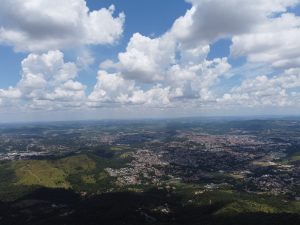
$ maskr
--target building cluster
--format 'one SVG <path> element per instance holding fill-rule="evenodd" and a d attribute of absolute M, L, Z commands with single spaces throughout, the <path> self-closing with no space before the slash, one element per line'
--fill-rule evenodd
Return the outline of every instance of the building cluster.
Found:
<path fill-rule="evenodd" d="M 106 172 L 113 177 L 117 177 L 117 184 L 121 186 L 128 185 L 140 185 L 159 184 L 160 180 L 164 175 L 163 168 L 169 164 L 164 162 L 161 155 L 159 155 L 152 151 L 148 150 L 138 150 L 132 155 L 133 159 L 128 165 L 127 167 L 119 169 L 106 168 Z"/>

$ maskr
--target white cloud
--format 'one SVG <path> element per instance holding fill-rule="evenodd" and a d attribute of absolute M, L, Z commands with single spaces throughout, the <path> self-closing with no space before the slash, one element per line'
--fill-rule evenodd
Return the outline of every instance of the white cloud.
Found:
<path fill-rule="evenodd" d="M 149 88 L 137 91 L 135 97 L 133 94 L 131 98 L 122 98 L 130 101 L 130 103 L 145 102 L 145 98 L 152 96 L 150 93 L 161 93 L 161 99 L 165 99 L 165 102 L 172 102 L 184 99 L 198 99 L 200 102 L 205 101 L 211 101 L 215 99 L 214 93 L 211 89 L 218 81 L 220 77 L 226 74 L 230 68 L 226 58 L 217 58 L 213 60 L 206 60 L 210 48 L 207 43 L 192 45 L 188 44 L 176 35 L 176 26 L 177 20 L 172 28 L 160 37 L 152 38 L 144 36 L 138 33 L 134 34 L 127 45 L 126 51 L 118 54 L 118 61 L 114 62 L 110 60 L 106 60 L 100 64 L 100 68 L 104 70 L 108 70 L 112 69 L 116 71 L 115 76 L 127 80 L 136 82 L 136 85 L 144 86 L 146 84 Z M 190 11 L 188 11 L 184 18 L 188 17 Z M 186 31 L 181 29 L 182 33 Z"/>
<path fill-rule="evenodd" d="M 167 82 L 170 84 L 172 93 L 174 98 L 196 98 L 200 101 L 210 101 L 215 99 L 214 95 L 210 89 L 217 84 L 218 79 L 226 73 L 230 68 L 230 66 L 227 61 L 227 58 L 217 58 L 211 61 L 207 60 L 203 60 L 196 64 L 187 64 L 175 65 L 170 68 L 168 72 Z"/>
<path fill-rule="evenodd" d="M 280 16 L 281 17 L 272 18 L 258 26 L 253 32 L 241 35 L 233 36 L 233 44 L 231 47 L 231 52 L 233 56 L 246 56 L 250 62 L 259 63 L 265 63 L 275 68 L 283 68 L 300 67 L 300 44 L 299 40 L 300 34 L 300 18 L 295 16 L 294 14 L 287 13 Z"/>
<path fill-rule="evenodd" d="M 0 90 L 0 101 L 2 97 L 3 100 L 4 99 L 17 99 L 21 97 L 22 95 L 21 91 L 18 89 L 13 87 L 9 87 L 9 88 L 5 90 L 1 89 Z"/>
<path fill-rule="evenodd" d="M 264 75 L 258 76 L 253 79 L 247 79 L 243 81 L 241 85 L 233 88 L 229 93 L 225 93 L 222 98 L 217 99 L 218 102 L 224 105 L 238 106 L 238 105 L 254 107 L 255 106 L 297 106 L 299 103 L 299 92 L 292 90 L 297 88 L 299 91 L 300 85 L 300 69 L 289 69 L 282 74 L 278 76 L 268 77 Z"/>
<path fill-rule="evenodd" d="M 127 98 L 129 94 L 131 94 L 135 89 L 135 85 L 134 81 L 131 81 L 123 79 L 122 77 L 117 74 L 110 74 L 105 71 L 101 70 L 98 73 L 97 82 L 92 93 L 89 96 L 89 100 L 93 103 L 91 104 L 97 106 L 98 104 L 107 103 L 120 103 L 123 98 Z"/>
<path fill-rule="evenodd" d="M 142 90 L 136 85 L 134 81 L 125 79 L 119 74 L 110 74 L 105 71 L 101 70 L 98 73 L 97 82 L 92 93 L 88 97 L 89 101 L 88 105 L 92 107 L 98 107 L 109 106 L 106 104 L 111 104 L 113 107 L 115 104 L 120 105 L 139 105 L 158 106 L 163 107 L 169 103 L 169 88 L 163 88 L 156 86 L 147 91 Z"/>
<path fill-rule="evenodd" d="M 85 0 L 29 0 L 25 1 L 21 0 L 2 0 L 0 10 L 0 43 L 13 46 L 16 51 L 44 51 L 74 47 L 92 44 L 113 44 L 119 39 L 123 32 L 123 26 L 125 18 L 124 13 L 120 13 L 117 17 L 112 17 L 115 10 L 114 5 L 108 9 L 104 8 L 94 11 L 90 11 L 86 5 Z"/>
<path fill-rule="evenodd" d="M 296 0 L 243 0 L 242 2 L 239 0 L 187 0 L 194 5 L 190 10 L 187 11 L 186 15 L 177 19 L 174 24 L 172 30 L 175 36 L 188 45 L 194 45 L 200 43 L 210 43 L 218 39 L 223 38 L 230 37 L 234 35 L 246 33 L 252 30 L 259 24 L 267 20 L 269 16 L 271 16 L 276 13 L 285 12 L 289 6 L 293 6 L 300 1 Z"/>
<path fill-rule="evenodd" d="M 144 36 L 136 32 L 132 37 L 129 42 L 125 52 L 119 53 L 118 57 L 119 59 L 119 68 L 123 76 L 129 79 L 134 79 L 138 81 L 145 82 L 155 82 L 163 80 L 164 71 L 173 63 L 175 62 L 175 43 L 172 37 L 167 34 L 161 37 L 152 39 Z"/>
<path fill-rule="evenodd" d="M 147 106 L 154 107 L 164 108 L 169 106 L 171 102 L 170 99 L 170 88 L 168 87 L 163 88 L 158 85 L 159 86 L 155 86 L 150 89 L 146 91 L 138 90 L 134 92 L 132 96 L 127 101 L 133 104 L 143 104 Z"/>
<path fill-rule="evenodd" d="M 45 54 L 29 54 L 22 62 L 22 78 L 15 87 L 11 87 L 7 89 L 0 89 L 0 98 L 8 100 L 13 99 L 19 99 L 19 104 L 30 105 L 31 108 L 45 104 L 52 108 L 56 105 L 66 102 L 73 102 L 77 105 L 81 103 L 82 104 L 85 98 L 85 86 L 77 81 L 73 80 L 77 77 L 77 68 L 75 64 L 70 62 L 65 63 L 63 53 L 59 51 L 50 51 Z"/>
<path fill-rule="evenodd" d="M 140 34 L 134 34 L 127 46 L 126 51 L 119 54 L 119 61 L 115 63 L 110 60 L 106 60 L 100 64 L 101 71 L 98 76 L 98 82 L 90 98 L 95 102 L 99 101 L 100 103 L 105 99 L 112 99 L 107 97 L 108 92 L 114 101 L 124 104 L 138 104 L 155 105 L 159 102 L 161 107 L 165 107 L 181 99 L 197 99 L 200 101 L 210 101 L 214 99 L 214 95 L 210 89 L 215 85 L 219 78 L 227 72 L 230 68 L 226 58 L 217 58 L 211 61 L 206 59 L 209 49 L 209 45 L 200 45 L 193 48 L 183 49 L 180 42 L 169 32 L 160 37 L 154 38 L 145 37 Z M 110 75 L 104 70 L 115 69 L 116 73 Z M 104 85 L 109 87 L 109 91 L 102 86 Z M 117 88 L 113 88 L 116 84 L 121 85 Z M 140 88 L 145 85 L 149 88 Z M 127 90 L 124 86 L 128 86 Z M 105 85 L 106 83 L 111 85 Z"/>

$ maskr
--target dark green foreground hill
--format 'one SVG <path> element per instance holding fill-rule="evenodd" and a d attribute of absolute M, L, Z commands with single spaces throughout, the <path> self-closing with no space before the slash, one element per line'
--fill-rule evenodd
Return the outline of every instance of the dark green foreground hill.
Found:
<path fill-rule="evenodd" d="M 164 225 L 194 225 L 198 224 L 215 225 L 279 225 L 283 224 L 294 225 L 300 224 L 300 216 L 296 214 L 286 213 L 269 213 L 255 212 L 241 213 L 234 215 L 228 215 L 216 214 L 225 204 L 220 202 L 215 204 L 200 206 L 181 204 L 182 200 L 180 195 L 170 195 L 167 191 L 153 189 L 143 193 L 132 193 L 128 192 L 116 193 L 107 193 L 82 199 L 79 195 L 71 191 L 63 189 L 39 189 L 17 201 L 6 203 L 0 203 L 0 224 L 11 225 L 75 225 L 97 225 L 101 224 L 124 225 L 141 225 L 145 224 Z"/>

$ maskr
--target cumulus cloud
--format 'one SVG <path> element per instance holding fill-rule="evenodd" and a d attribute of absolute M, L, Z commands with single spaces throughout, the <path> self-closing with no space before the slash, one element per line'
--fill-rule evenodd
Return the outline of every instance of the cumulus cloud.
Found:
<path fill-rule="evenodd" d="M 167 81 L 171 85 L 173 92 L 173 96 L 176 98 L 196 98 L 202 101 L 210 101 L 214 99 L 214 95 L 210 89 L 217 83 L 218 79 L 226 73 L 231 67 L 227 61 L 227 58 L 217 58 L 213 60 L 205 60 L 201 61 L 196 64 L 178 64 L 171 67 L 168 73 Z"/>
<path fill-rule="evenodd" d="M 128 78 L 133 79 L 139 80 L 143 82 L 153 82 L 162 80 L 164 71 L 167 68 L 173 63 L 175 62 L 175 56 L 174 51 L 175 47 L 175 43 L 172 37 L 167 34 L 159 38 L 152 39 L 144 36 L 138 33 L 135 33 L 130 40 L 128 44 L 125 52 L 119 53 L 118 57 L 119 59 L 119 68 L 124 76 Z"/>
<path fill-rule="evenodd" d="M 10 87 L 7 89 L 0 89 L 0 98 L 7 101 L 11 99 L 18 99 L 20 104 L 26 104 L 33 108 L 36 106 L 46 105 L 51 108 L 58 103 L 61 104 L 65 102 L 74 102 L 76 106 L 85 99 L 85 85 L 82 84 L 75 80 L 77 76 L 77 68 L 75 64 L 71 62 L 64 62 L 64 56 L 62 52 L 58 51 L 49 51 L 48 53 L 42 54 L 29 54 L 22 62 L 22 75 L 21 79 L 15 87 Z"/>
<path fill-rule="evenodd" d="M 299 0 L 267 0 L 263 1 L 259 0 L 243 0 L 242 2 L 239 0 L 229 0 L 225 1 L 219 0 L 186 0 L 194 6 L 183 16 L 177 19 L 174 24 L 172 30 L 175 36 L 188 45 L 202 43 L 210 43 L 218 39 L 223 38 L 230 37 L 234 35 L 246 33 L 253 30 L 259 24 L 267 20 L 269 16 L 286 11 L 288 7 L 294 6 Z"/>
<path fill-rule="evenodd" d="M 132 88 L 127 89 L 129 93 L 125 94 L 119 88 L 119 93 L 122 93 L 123 101 L 132 104 L 142 103 L 147 104 L 154 102 L 153 97 L 157 99 L 161 93 L 161 107 L 168 106 L 173 103 L 183 100 L 192 99 L 197 99 L 201 102 L 206 101 L 206 102 L 213 101 L 215 97 L 211 88 L 218 82 L 219 78 L 226 74 L 231 67 L 227 61 L 227 57 L 221 58 L 216 58 L 212 60 L 207 60 L 207 56 L 210 50 L 210 46 L 206 43 L 194 45 L 188 45 L 177 36 L 175 30 L 174 25 L 171 29 L 161 36 L 153 38 L 145 36 L 139 33 L 135 33 L 131 38 L 125 51 L 118 54 L 118 61 L 106 60 L 99 65 L 102 70 L 115 70 L 113 77 L 119 81 L 125 82 L 134 82 L 134 86 L 138 88 L 134 92 Z M 93 101 L 97 101 L 97 97 L 93 96 Z M 145 84 L 148 88 L 141 90 Z M 101 78 L 98 78 L 98 83 L 101 83 Z M 98 96 L 100 103 L 102 98 Z M 146 102 L 147 98 L 151 99 Z"/>
<path fill-rule="evenodd" d="M 101 70 L 98 73 L 97 82 L 92 93 L 88 97 L 88 105 L 92 107 L 100 107 L 107 106 L 107 104 L 111 104 L 112 107 L 114 104 L 125 105 L 131 104 L 132 105 L 140 105 L 161 106 L 165 105 L 169 103 L 169 88 L 162 88 L 158 86 L 154 87 L 149 90 L 145 91 L 140 88 L 136 85 L 134 81 L 125 79 L 119 74 L 110 74 L 105 71 Z"/>
<path fill-rule="evenodd" d="M 106 60 L 100 64 L 101 70 L 98 75 L 98 80 L 94 91 L 91 96 L 94 102 L 98 101 L 100 102 L 110 94 L 115 99 L 115 92 L 118 96 L 119 102 L 134 104 L 144 104 L 151 105 L 151 103 L 157 103 L 160 95 L 161 101 L 161 107 L 168 106 L 173 102 L 183 99 L 193 99 L 197 98 L 201 101 L 211 101 L 214 97 L 210 88 L 215 85 L 219 78 L 227 72 L 231 67 L 227 61 L 227 58 L 218 58 L 211 60 L 205 60 L 209 50 L 209 45 L 201 45 L 196 47 L 183 50 L 174 36 L 169 33 L 167 33 L 162 36 L 157 38 L 150 38 L 135 33 L 129 42 L 125 52 L 122 52 L 118 54 L 119 61 L 115 63 L 110 60 Z M 110 86 L 110 90 L 104 90 L 104 86 L 107 82 Z M 114 74 L 107 74 L 109 69 L 117 70 Z M 122 85 L 115 89 L 115 84 Z M 139 88 L 146 85 L 149 88 Z"/>
<path fill-rule="evenodd" d="M 110 74 L 105 71 L 100 70 L 98 73 L 97 82 L 92 93 L 89 95 L 89 99 L 91 102 L 106 103 L 111 103 L 122 102 L 122 99 L 127 98 L 128 98 L 128 95 L 132 93 L 135 89 L 135 85 L 134 81 L 131 81 L 125 80 L 120 76 L 117 74 Z"/>
<path fill-rule="evenodd" d="M 236 106 L 240 105 L 253 107 L 258 106 L 296 106 L 299 102 L 299 92 L 294 90 L 299 90 L 300 86 L 300 69 L 288 69 L 283 73 L 278 76 L 268 77 L 264 75 L 258 76 L 253 79 L 247 79 L 243 81 L 241 85 L 234 87 L 229 93 L 225 93 L 221 99 L 220 97 L 217 101 L 222 104 L 227 105 L 231 105 Z"/>
<path fill-rule="evenodd" d="M 93 11 L 90 11 L 86 4 L 85 0 L 29 0 L 25 1 L 19 0 L 2 0 L 0 10 L 0 43 L 12 46 L 17 51 L 44 51 L 74 47 L 82 45 L 113 44 L 119 39 L 123 32 L 123 26 L 125 18 L 124 12 L 114 17 L 113 15 L 115 10 L 114 6 Z"/>
<path fill-rule="evenodd" d="M 299 40 L 300 34 L 300 18 L 290 13 L 286 13 L 278 17 L 270 19 L 256 28 L 253 32 L 235 36 L 232 38 L 233 43 L 231 47 L 231 54 L 236 57 L 239 56 L 246 56 L 250 62 L 259 63 L 265 63 L 276 68 L 283 68 L 300 67 L 300 44 Z"/>

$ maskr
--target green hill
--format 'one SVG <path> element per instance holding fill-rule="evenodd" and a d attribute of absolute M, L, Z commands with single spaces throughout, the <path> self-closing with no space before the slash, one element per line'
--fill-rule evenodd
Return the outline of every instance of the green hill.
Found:
<path fill-rule="evenodd" d="M 73 189 L 77 191 L 85 191 L 96 192 L 98 193 L 107 189 L 112 185 L 112 178 L 105 172 L 104 168 L 109 167 L 117 167 L 123 164 L 124 159 L 105 159 L 92 154 L 82 154 L 80 155 L 72 156 L 56 160 L 38 160 L 18 161 L 8 162 L 0 164 L 0 177 L 1 181 L 0 188 L 0 199 L 4 200 L 17 198 L 27 192 L 38 187 L 58 188 Z"/>

